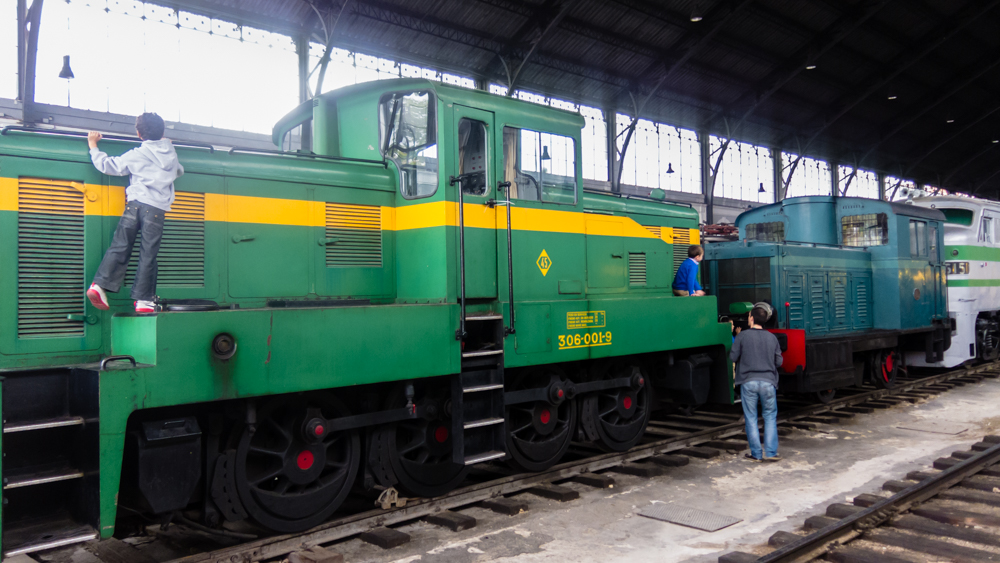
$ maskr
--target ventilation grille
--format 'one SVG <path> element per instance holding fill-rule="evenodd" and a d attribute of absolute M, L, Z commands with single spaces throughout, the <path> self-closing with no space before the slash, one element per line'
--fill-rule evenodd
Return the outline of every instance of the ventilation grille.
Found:
<path fill-rule="evenodd" d="M 859 325 L 866 326 L 870 323 L 869 315 L 868 292 L 868 279 L 858 279 L 856 282 L 856 302 L 857 320 Z"/>
<path fill-rule="evenodd" d="M 327 267 L 382 267 L 382 246 L 381 209 L 377 206 L 354 205 L 326 203 L 326 251 L 325 255 Z"/>
<path fill-rule="evenodd" d="M 661 238 L 662 227 L 658 226 L 644 226 L 645 228 L 657 238 Z"/>
<path fill-rule="evenodd" d="M 802 324 L 804 320 L 803 307 L 803 294 L 804 276 L 800 275 L 789 275 L 787 279 L 788 283 L 788 311 L 789 319 L 787 328 L 802 328 Z"/>
<path fill-rule="evenodd" d="M 833 321 L 846 324 L 848 315 L 847 302 L 847 294 L 846 279 L 839 277 L 831 277 L 831 281 L 833 297 Z"/>
<path fill-rule="evenodd" d="M 628 253 L 628 268 L 629 282 L 630 286 L 645 286 L 647 283 L 646 253 Z"/>
<path fill-rule="evenodd" d="M 824 328 L 826 324 L 825 313 L 825 278 L 819 277 L 814 278 L 810 276 L 809 292 L 810 312 L 810 316 L 813 328 Z"/>
<path fill-rule="evenodd" d="M 81 315 L 85 314 L 84 247 L 84 194 L 71 183 L 34 179 L 20 179 L 18 187 L 18 311 L 18 338 L 84 337 L 84 322 L 67 320 L 67 315 Z"/>
<path fill-rule="evenodd" d="M 204 193 L 182 192 L 175 192 L 175 198 L 170 211 L 166 213 L 163 233 L 157 259 L 157 288 L 197 288 L 204 287 L 205 271 L 205 197 Z M 134 282 L 141 242 L 141 233 L 136 238 L 126 275 L 125 285 L 131 286 Z"/>
<path fill-rule="evenodd" d="M 683 262 L 688 258 L 687 254 L 691 239 L 690 234 L 690 229 L 680 228 L 673 228 L 673 235 L 674 270 L 675 274 Z"/>

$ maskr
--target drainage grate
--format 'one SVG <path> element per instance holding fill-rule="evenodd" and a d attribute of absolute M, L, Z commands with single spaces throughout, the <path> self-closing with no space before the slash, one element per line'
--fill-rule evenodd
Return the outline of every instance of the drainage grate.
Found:
<path fill-rule="evenodd" d="M 712 532 L 725 528 L 741 521 L 742 519 L 701 510 L 672 504 L 656 504 L 643 509 L 639 514 L 646 517 L 697 529 L 705 531 Z"/>

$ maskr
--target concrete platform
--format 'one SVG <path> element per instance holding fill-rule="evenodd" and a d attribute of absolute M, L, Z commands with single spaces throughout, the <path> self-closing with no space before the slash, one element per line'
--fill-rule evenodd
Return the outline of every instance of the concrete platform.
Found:
<path fill-rule="evenodd" d="M 985 434 L 1000 432 L 1000 382 L 989 380 L 950 390 L 920 405 L 903 404 L 830 424 L 816 424 L 816 431 L 797 430 L 781 441 L 780 452 L 786 459 L 778 464 L 742 462 L 742 454 L 724 453 L 712 460 L 693 459 L 687 466 L 666 468 L 663 476 L 647 479 L 615 472 L 616 487 L 601 490 L 574 482 L 560 483 L 581 493 L 579 499 L 562 503 L 532 495 L 516 496 L 530 503 L 530 511 L 507 517 L 476 506 L 459 511 L 478 519 L 478 527 L 457 534 L 421 521 L 397 528 L 411 535 L 410 544 L 384 551 L 355 539 L 335 545 L 347 562 L 404 563 L 549 562 L 557 561 L 634 563 L 638 561 L 715 563 L 721 554 L 731 551 L 766 553 L 768 539 L 775 531 L 798 529 L 807 517 L 823 513 L 830 503 L 846 502 L 863 493 L 878 493 L 884 480 L 903 478 L 909 471 L 929 469 L 934 460 L 978 442 Z M 743 519 L 741 523 L 710 533 L 637 516 L 641 508 L 660 502 L 673 502 Z M 897 426 L 924 426 L 939 421 L 968 428 L 956 435 L 902 429 Z"/>

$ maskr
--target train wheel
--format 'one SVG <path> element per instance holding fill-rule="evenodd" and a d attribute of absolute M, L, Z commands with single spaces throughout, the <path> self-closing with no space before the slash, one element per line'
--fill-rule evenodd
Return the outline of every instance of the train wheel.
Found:
<path fill-rule="evenodd" d="M 546 373 L 539 370 L 526 372 L 516 378 L 508 390 L 515 391 L 544 387 L 548 389 L 549 400 L 507 406 L 505 416 L 507 435 L 506 441 L 511 464 L 526 471 L 541 471 L 549 468 L 560 460 L 569 447 L 575 432 L 577 417 L 577 407 L 575 401 L 565 399 L 565 383 L 561 373 Z"/>
<path fill-rule="evenodd" d="M 387 458 L 396 482 L 396 487 L 409 496 L 422 497 L 435 497 L 450 491 L 463 481 L 470 468 L 453 462 L 452 422 L 446 411 L 445 404 L 448 398 L 448 387 L 444 385 L 428 389 L 417 388 L 414 403 L 428 407 L 432 411 L 427 417 L 404 421 L 384 426 L 379 429 L 374 442 L 381 450 L 382 457 Z M 404 385 L 397 385 L 390 393 L 387 408 L 397 408 L 405 405 Z"/>
<path fill-rule="evenodd" d="M 610 369 L 609 378 L 631 376 L 632 384 L 629 388 L 617 388 L 598 392 L 585 398 L 582 403 L 581 421 L 588 436 L 605 450 L 617 452 L 625 451 L 637 444 L 644 434 L 651 412 L 650 387 L 639 366 L 621 365 Z"/>
<path fill-rule="evenodd" d="M 306 433 L 306 427 L 310 419 L 328 420 L 348 412 L 341 403 L 331 396 L 317 395 L 274 399 L 258 410 L 256 427 L 244 426 L 236 452 L 236 487 L 240 498 L 249 515 L 258 523 L 275 531 L 288 533 L 306 530 L 323 522 L 341 505 L 355 479 L 360 462 L 360 442 L 357 432 L 323 432 L 321 425 L 318 432 Z"/>
<path fill-rule="evenodd" d="M 899 353 L 894 349 L 889 350 L 882 350 L 874 354 L 872 358 L 871 373 L 873 383 L 879 388 L 886 389 L 890 389 L 894 387 L 898 376 L 900 359 Z"/>
<path fill-rule="evenodd" d="M 816 392 L 816 397 L 821 403 L 826 404 L 832 401 L 836 394 L 836 389 L 830 389 L 828 390 L 820 391 Z"/>

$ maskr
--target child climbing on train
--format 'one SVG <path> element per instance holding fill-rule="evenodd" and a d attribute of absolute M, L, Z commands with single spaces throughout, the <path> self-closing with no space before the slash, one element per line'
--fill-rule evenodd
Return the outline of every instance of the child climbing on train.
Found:
<path fill-rule="evenodd" d="M 672 286 L 673 292 L 675 296 L 704 296 L 705 293 L 698 282 L 698 267 L 704 256 L 704 248 L 700 245 L 691 245 L 688 249 L 688 259 L 681 264 L 676 273 Z"/>
<path fill-rule="evenodd" d="M 763 324 L 767 321 L 768 311 L 761 307 L 754 307 L 749 314 L 749 329 L 740 331 L 736 335 L 731 349 L 730 360 L 736 363 L 735 384 L 740 385 L 741 399 L 745 420 L 745 428 L 750 449 L 747 459 L 753 461 L 779 461 L 776 421 L 777 409 L 776 391 L 778 386 L 778 368 L 783 360 L 779 341 L 774 335 L 763 329 Z M 758 403 L 761 404 L 764 423 L 764 442 L 762 450 L 758 426 Z"/>
<path fill-rule="evenodd" d="M 126 191 L 126 205 L 109 247 L 86 294 L 93 305 L 102 311 L 110 308 L 105 291 L 118 292 L 122 285 L 137 235 L 141 234 L 138 265 L 131 291 L 136 313 L 154 313 L 157 270 L 156 258 L 162 237 L 165 215 L 174 200 L 174 180 L 183 174 L 184 170 L 170 140 L 162 138 L 164 131 L 164 120 L 155 113 L 144 113 L 136 118 L 136 131 L 143 144 L 117 157 L 110 157 L 96 147 L 102 136 L 100 132 L 92 131 L 87 135 L 93 165 L 103 174 L 118 176 L 130 175 L 130 181 Z"/>

